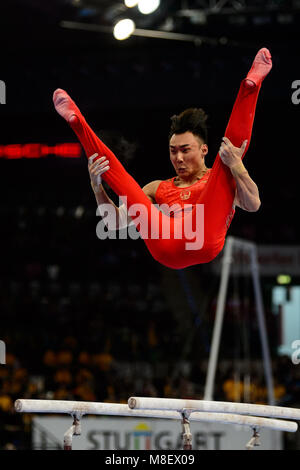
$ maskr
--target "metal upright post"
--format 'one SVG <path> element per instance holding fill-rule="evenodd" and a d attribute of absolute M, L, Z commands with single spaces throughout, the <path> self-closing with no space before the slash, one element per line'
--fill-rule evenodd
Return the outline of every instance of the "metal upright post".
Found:
<path fill-rule="evenodd" d="M 214 325 L 212 340 L 212 344 L 210 352 L 204 395 L 204 400 L 213 400 L 214 386 L 216 371 L 219 349 L 225 307 L 228 282 L 230 271 L 230 267 L 232 260 L 232 248 L 234 239 L 232 237 L 228 237 L 226 242 L 222 264 L 220 287 L 218 296 L 216 314 Z"/>
<path fill-rule="evenodd" d="M 262 348 L 263 361 L 264 369 L 268 392 L 268 401 L 269 405 L 274 405 L 275 401 L 274 396 L 274 390 L 272 372 L 271 362 L 269 348 L 265 319 L 264 312 L 261 288 L 259 280 L 259 271 L 257 257 L 257 251 L 254 245 L 251 251 L 251 268 L 254 287 L 257 315 Z"/>

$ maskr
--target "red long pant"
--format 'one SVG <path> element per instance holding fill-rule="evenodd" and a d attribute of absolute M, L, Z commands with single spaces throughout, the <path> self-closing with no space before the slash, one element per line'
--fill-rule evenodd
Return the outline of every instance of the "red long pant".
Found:
<path fill-rule="evenodd" d="M 134 204 L 143 204 L 147 212 L 143 212 L 136 223 L 139 230 L 143 223 L 149 229 L 140 232 L 149 251 L 155 260 L 170 268 L 179 269 L 198 264 L 210 262 L 218 255 L 224 246 L 227 229 L 226 222 L 232 210 L 236 185 L 230 170 L 221 160 L 218 153 L 214 162 L 210 176 L 205 188 L 197 204 L 204 204 L 204 218 L 199 226 L 195 208 L 182 218 L 174 218 L 164 214 L 152 204 L 139 185 L 128 173 L 113 153 L 96 135 L 87 123 L 82 115 L 76 113 L 78 119 L 71 126 L 78 137 L 88 157 L 97 152 L 99 157 L 105 155 L 109 161 L 110 169 L 101 176 L 118 196 L 127 196 L 127 208 Z M 244 157 L 250 143 L 257 100 L 261 85 L 248 89 L 243 79 L 224 135 L 229 138 L 234 146 L 240 147 L 245 139 L 249 140 L 244 155 Z M 200 249 L 187 249 L 187 243 L 193 244 L 193 239 L 187 239 L 184 235 L 180 238 L 176 238 L 175 233 L 177 233 L 175 224 L 184 224 L 186 217 L 192 217 L 191 223 L 194 230 L 201 230 L 203 234 L 203 243 Z M 162 223 L 170 223 L 170 237 L 151 238 L 151 233 L 162 233 Z M 168 217 L 167 221 L 162 219 Z"/>

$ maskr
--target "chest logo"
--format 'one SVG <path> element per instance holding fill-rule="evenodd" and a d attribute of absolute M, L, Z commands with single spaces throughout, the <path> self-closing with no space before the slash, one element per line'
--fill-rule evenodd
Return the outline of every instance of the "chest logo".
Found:
<path fill-rule="evenodd" d="M 180 196 L 181 200 L 185 200 L 189 199 L 191 195 L 191 191 L 189 190 L 183 189 L 180 194 Z"/>

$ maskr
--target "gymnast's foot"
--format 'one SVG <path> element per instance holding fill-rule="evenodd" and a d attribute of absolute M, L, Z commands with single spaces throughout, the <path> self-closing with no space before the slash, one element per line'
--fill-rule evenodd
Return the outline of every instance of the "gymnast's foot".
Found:
<path fill-rule="evenodd" d="M 73 125 L 79 122 L 79 117 L 81 113 L 74 102 L 70 97 L 65 91 L 61 89 L 56 89 L 53 95 L 53 100 L 56 111 L 71 125 Z"/>
<path fill-rule="evenodd" d="M 251 68 L 247 76 L 245 81 L 245 85 L 249 88 L 253 88 L 261 83 L 268 74 L 272 67 L 272 58 L 271 54 L 268 49 L 262 47 L 258 52 L 254 60 Z"/>

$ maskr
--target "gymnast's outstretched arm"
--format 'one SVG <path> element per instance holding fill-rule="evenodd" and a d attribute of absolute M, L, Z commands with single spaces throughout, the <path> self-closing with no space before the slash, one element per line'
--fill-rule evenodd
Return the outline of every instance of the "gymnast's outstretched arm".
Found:
<path fill-rule="evenodd" d="M 103 186 L 102 181 L 101 175 L 106 172 L 110 169 L 109 162 L 105 156 L 103 156 L 98 159 L 97 160 L 98 154 L 97 152 L 88 158 L 88 167 L 90 178 L 91 184 L 97 203 L 98 210 L 100 215 L 104 216 L 106 212 L 107 204 L 114 210 L 114 217 L 109 221 L 105 218 L 106 223 L 107 227 L 111 230 L 116 230 L 127 227 L 131 223 L 131 218 L 128 216 L 126 208 L 124 204 L 119 207 L 110 199 Z"/>
<path fill-rule="evenodd" d="M 242 160 L 247 144 L 247 140 L 245 140 L 240 148 L 234 146 L 228 138 L 224 137 L 219 151 L 220 157 L 223 163 L 230 169 L 236 184 L 236 192 L 234 204 L 244 210 L 250 212 L 256 212 L 259 208 L 261 204 L 258 188 L 254 181 L 251 178 Z"/>
<path fill-rule="evenodd" d="M 103 216 L 106 211 L 107 204 L 114 209 L 114 217 L 108 228 L 111 230 L 120 230 L 134 223 L 128 214 L 125 204 L 122 204 L 118 207 L 109 197 L 103 186 L 101 175 L 108 171 L 110 169 L 109 162 L 105 156 L 97 159 L 98 153 L 94 154 L 88 158 L 88 168 L 90 176 L 91 184 L 97 203 L 98 209 L 101 216 Z M 142 188 L 145 193 L 151 202 L 155 203 L 155 192 L 160 181 L 156 181 L 149 183 Z"/>

